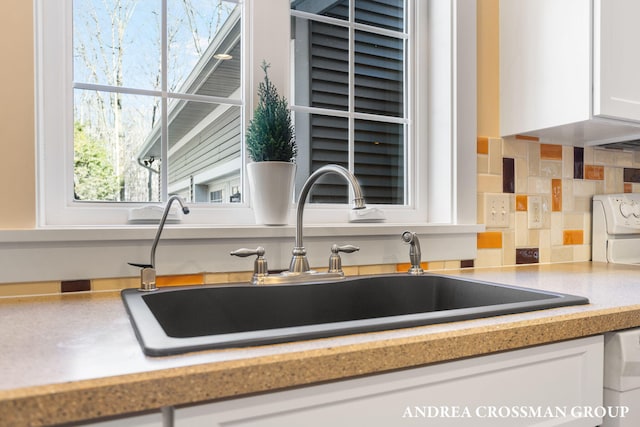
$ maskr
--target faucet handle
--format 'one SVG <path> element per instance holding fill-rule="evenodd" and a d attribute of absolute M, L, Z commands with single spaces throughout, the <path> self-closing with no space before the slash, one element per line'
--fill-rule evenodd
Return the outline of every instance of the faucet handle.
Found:
<path fill-rule="evenodd" d="M 256 284 L 258 283 L 258 279 L 267 275 L 268 275 L 268 267 L 266 258 L 264 256 L 266 252 L 263 247 L 260 246 L 255 249 L 241 248 L 231 252 L 230 255 L 235 256 L 242 257 L 246 257 L 255 255 L 257 256 L 254 265 L 253 283 Z"/>
<path fill-rule="evenodd" d="M 255 249 L 243 248 L 241 248 L 231 252 L 230 255 L 235 256 L 242 257 L 246 257 L 254 255 L 256 255 L 259 257 L 263 256 L 266 252 L 264 248 L 260 246 Z"/>
<path fill-rule="evenodd" d="M 331 255 L 329 261 L 329 266 L 328 273 L 342 273 L 342 269 L 341 258 L 338 252 L 351 253 L 359 250 L 360 248 L 356 246 L 352 245 L 344 245 L 340 246 L 336 244 L 334 244 L 331 249 Z"/>
<path fill-rule="evenodd" d="M 358 251 L 359 251 L 360 248 L 356 246 L 352 245 L 344 245 L 340 246 L 336 244 L 334 244 L 331 249 L 332 253 L 337 254 L 340 252 L 347 253 L 352 253 Z"/>

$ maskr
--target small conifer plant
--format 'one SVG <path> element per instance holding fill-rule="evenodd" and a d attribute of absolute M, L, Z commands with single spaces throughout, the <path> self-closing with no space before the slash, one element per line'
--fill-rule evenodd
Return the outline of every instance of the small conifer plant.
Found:
<path fill-rule="evenodd" d="M 259 83 L 258 90 L 258 105 L 255 110 L 253 118 L 250 122 L 246 134 L 246 145 L 249 157 L 253 162 L 276 161 L 295 162 L 297 149 L 292 121 L 286 98 L 280 96 L 273 82 L 269 79 L 268 72 L 269 64 L 263 61 L 261 67 L 265 74 L 263 82 Z"/>

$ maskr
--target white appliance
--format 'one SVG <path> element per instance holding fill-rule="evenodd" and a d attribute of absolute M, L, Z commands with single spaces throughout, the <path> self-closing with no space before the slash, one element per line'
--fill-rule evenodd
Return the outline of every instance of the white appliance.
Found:
<path fill-rule="evenodd" d="M 604 375 L 604 385 L 603 404 L 605 408 L 609 407 L 614 408 L 613 416 L 604 416 L 603 427 L 640 427 L 640 328 L 605 334 Z M 593 197 L 592 236 L 592 260 L 596 261 L 623 264 L 640 264 L 640 193 L 624 193 L 620 194 L 598 195 Z M 638 275 L 640 287 L 640 269 Z"/>
<path fill-rule="evenodd" d="M 640 328 L 605 334 L 604 375 L 604 383 L 603 406 L 612 408 L 609 413 L 613 416 L 605 416 L 601 427 L 635 427 L 640 426 Z"/>
<path fill-rule="evenodd" d="M 624 193 L 621 194 L 597 195 L 593 197 L 592 236 L 592 260 L 595 261 L 628 264 L 640 264 L 640 193 Z"/>

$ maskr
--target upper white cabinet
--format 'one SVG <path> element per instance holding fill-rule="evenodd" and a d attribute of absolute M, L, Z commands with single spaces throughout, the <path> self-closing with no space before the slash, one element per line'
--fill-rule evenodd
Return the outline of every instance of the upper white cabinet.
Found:
<path fill-rule="evenodd" d="M 500 126 L 502 136 L 522 134 L 540 137 L 544 141 L 582 145 L 594 145 L 640 138 L 640 79 L 637 71 L 640 64 L 640 50 L 636 47 L 640 36 L 640 26 L 636 24 L 640 16 L 640 3 L 636 0 L 500 0 Z"/>
<path fill-rule="evenodd" d="M 640 15 L 640 2 L 636 0 L 599 0 L 594 2 L 594 13 L 596 25 L 594 25 L 594 81 L 598 83 L 594 87 L 594 115 L 634 120 L 640 122 L 640 49 L 638 44 L 640 40 L 640 26 L 638 22 Z"/>

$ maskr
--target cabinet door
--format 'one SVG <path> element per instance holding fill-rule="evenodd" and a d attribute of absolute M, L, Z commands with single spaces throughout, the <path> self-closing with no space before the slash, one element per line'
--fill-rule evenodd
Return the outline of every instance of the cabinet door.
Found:
<path fill-rule="evenodd" d="M 640 46 L 640 0 L 594 0 L 594 17 L 595 21 L 594 38 L 594 114 L 598 116 L 640 121 Z"/>
<path fill-rule="evenodd" d="M 591 4 L 589 0 L 500 0 L 499 6 L 500 44 L 500 135 L 513 135 L 588 120 L 591 116 L 591 29 L 592 25 Z"/>
<path fill-rule="evenodd" d="M 232 425 L 236 427 L 341 426 L 346 425 L 380 427 L 413 425 L 510 427 L 515 426 L 597 426 L 603 419 L 586 416 L 583 408 L 602 406 L 603 368 L 603 338 L 599 336 L 519 350 L 344 381 L 183 408 L 175 409 L 175 427 L 211 427 Z"/>

